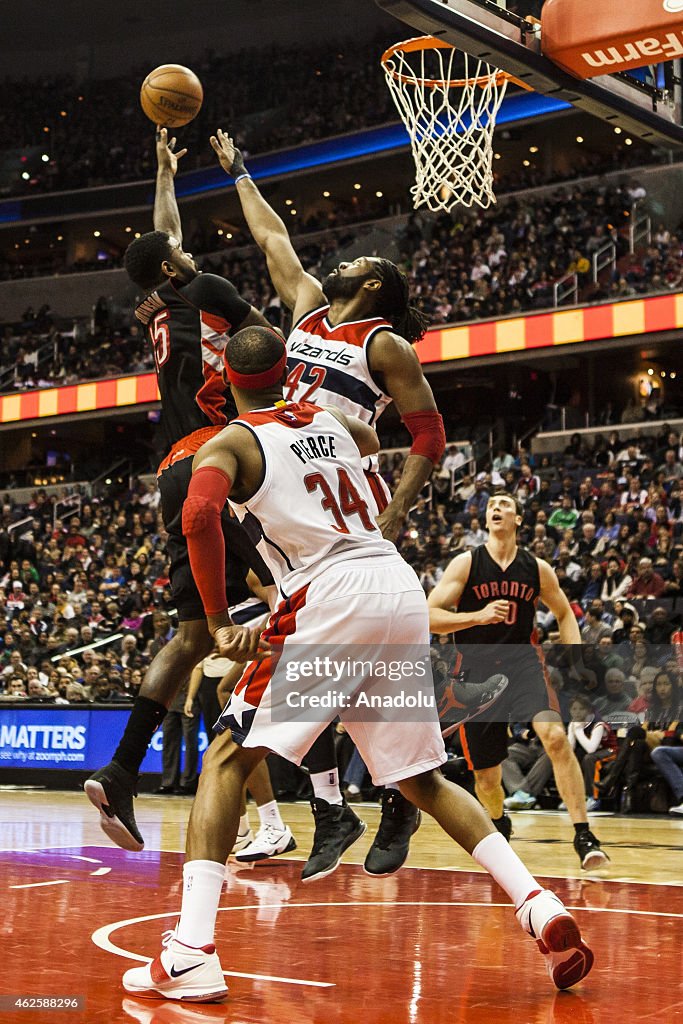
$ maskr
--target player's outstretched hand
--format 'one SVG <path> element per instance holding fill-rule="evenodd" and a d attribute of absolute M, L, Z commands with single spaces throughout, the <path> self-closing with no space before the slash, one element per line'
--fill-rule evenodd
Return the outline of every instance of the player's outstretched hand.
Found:
<path fill-rule="evenodd" d="M 479 619 L 481 625 L 494 624 L 502 622 L 507 616 L 509 609 L 509 602 L 506 600 L 497 600 L 489 603 L 478 613 Z"/>
<path fill-rule="evenodd" d="M 168 141 L 168 131 L 166 127 L 157 126 L 156 133 L 156 150 L 158 166 L 160 170 L 170 170 L 171 174 L 175 175 L 178 167 L 178 162 L 187 152 L 186 148 L 175 153 L 176 140 L 175 136 Z"/>
<path fill-rule="evenodd" d="M 215 631 L 214 637 L 219 654 L 230 659 L 235 662 L 244 663 L 254 659 L 265 658 L 270 653 L 270 645 L 262 639 L 259 629 L 236 625 L 219 626 Z"/>
<path fill-rule="evenodd" d="M 233 139 L 226 133 L 222 129 L 218 129 L 216 135 L 210 137 L 210 143 L 217 155 L 220 163 L 224 170 L 233 177 L 237 177 L 241 174 L 246 173 L 246 169 L 241 151 L 236 147 Z"/>

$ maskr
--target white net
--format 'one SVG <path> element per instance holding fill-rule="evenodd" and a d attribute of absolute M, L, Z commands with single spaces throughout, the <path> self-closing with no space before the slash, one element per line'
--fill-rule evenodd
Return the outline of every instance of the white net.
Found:
<path fill-rule="evenodd" d="M 468 207 L 476 203 L 485 209 L 496 201 L 493 189 L 493 135 L 497 114 L 505 95 L 508 78 L 497 69 L 438 40 L 408 40 L 391 48 L 381 59 L 391 94 L 409 134 L 416 171 L 416 183 L 411 189 L 415 209 L 425 205 L 432 211 L 449 210 L 459 203 Z"/>

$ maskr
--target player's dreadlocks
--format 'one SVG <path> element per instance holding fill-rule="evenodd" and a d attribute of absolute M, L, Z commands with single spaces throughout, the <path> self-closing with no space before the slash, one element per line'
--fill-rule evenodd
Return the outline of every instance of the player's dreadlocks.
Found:
<path fill-rule="evenodd" d="M 409 288 L 407 276 L 390 260 L 382 258 L 376 262 L 377 275 L 381 281 L 381 287 L 377 295 L 376 313 L 385 317 L 402 337 L 412 344 L 422 338 L 430 322 L 430 318 L 415 307 L 409 304 Z"/>

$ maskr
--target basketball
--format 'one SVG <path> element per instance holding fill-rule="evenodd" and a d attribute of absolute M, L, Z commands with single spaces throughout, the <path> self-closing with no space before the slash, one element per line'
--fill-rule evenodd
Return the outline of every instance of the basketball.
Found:
<path fill-rule="evenodd" d="M 197 76 L 189 68 L 174 64 L 167 64 L 156 68 L 145 79 L 140 90 L 140 99 L 142 108 L 147 117 L 154 123 L 165 127 L 174 128 L 185 125 L 192 121 L 201 108 L 203 97 L 203 88 Z"/>

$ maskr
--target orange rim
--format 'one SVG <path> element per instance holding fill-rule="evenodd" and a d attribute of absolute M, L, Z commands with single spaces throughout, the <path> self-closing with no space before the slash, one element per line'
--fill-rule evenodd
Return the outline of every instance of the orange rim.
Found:
<path fill-rule="evenodd" d="M 484 86 L 493 81 L 498 87 L 505 81 L 511 81 L 529 91 L 534 91 L 529 86 L 509 73 L 499 69 L 491 73 L 482 76 L 449 80 L 437 79 L 424 79 L 417 76 L 413 78 L 401 74 L 394 69 L 388 66 L 388 62 L 400 51 L 406 53 L 424 51 L 434 49 L 456 49 L 453 45 L 444 40 L 431 36 L 422 36 L 413 38 L 391 45 L 383 54 L 381 58 L 381 65 L 384 69 L 395 81 L 409 85 L 421 84 L 429 88 L 439 87 L 446 88 L 463 88 L 468 85 L 473 86 Z"/>

